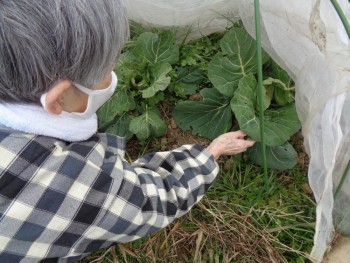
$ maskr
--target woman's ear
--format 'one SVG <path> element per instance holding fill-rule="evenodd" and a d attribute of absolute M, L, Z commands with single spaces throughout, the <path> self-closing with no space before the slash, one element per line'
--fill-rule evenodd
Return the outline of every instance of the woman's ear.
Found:
<path fill-rule="evenodd" d="M 72 85 L 71 81 L 65 80 L 63 80 L 58 82 L 50 89 L 45 98 L 45 109 L 49 112 L 53 114 L 59 115 L 62 112 L 63 108 L 64 98 L 64 94 Z"/>

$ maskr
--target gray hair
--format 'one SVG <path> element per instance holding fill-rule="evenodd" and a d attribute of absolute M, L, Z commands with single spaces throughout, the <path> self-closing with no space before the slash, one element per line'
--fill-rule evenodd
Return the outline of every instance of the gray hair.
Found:
<path fill-rule="evenodd" d="M 39 103 L 41 95 L 46 92 L 59 80 L 67 79 L 88 87 L 100 81 L 110 72 L 118 57 L 125 42 L 129 36 L 128 22 L 124 6 L 120 0 L 0 0 L 0 102 Z"/>

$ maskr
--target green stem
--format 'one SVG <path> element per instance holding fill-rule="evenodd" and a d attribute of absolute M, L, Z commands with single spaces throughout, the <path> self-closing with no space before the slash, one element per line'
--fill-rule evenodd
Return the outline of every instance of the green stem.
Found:
<path fill-rule="evenodd" d="M 331 0 L 331 1 L 339 16 L 342 22 L 347 33 L 349 38 L 350 38 L 350 26 L 348 21 L 345 15 L 338 2 L 336 1 L 338 0 Z"/>
<path fill-rule="evenodd" d="M 350 170 L 350 161 L 349 161 L 347 166 L 342 177 L 340 182 L 339 185 L 338 185 L 334 195 L 334 201 L 337 198 L 344 183 L 346 179 L 349 174 Z"/>
<path fill-rule="evenodd" d="M 258 81 L 258 100 L 259 106 L 260 128 L 260 136 L 262 152 L 261 151 L 262 157 L 264 174 L 265 194 L 268 190 L 268 178 L 267 165 L 266 154 L 265 139 L 264 135 L 265 131 L 264 117 L 263 100 L 263 86 L 262 59 L 261 37 L 260 18 L 260 5 L 259 0 L 254 0 L 255 12 L 255 17 L 256 39 L 257 47 Z"/>

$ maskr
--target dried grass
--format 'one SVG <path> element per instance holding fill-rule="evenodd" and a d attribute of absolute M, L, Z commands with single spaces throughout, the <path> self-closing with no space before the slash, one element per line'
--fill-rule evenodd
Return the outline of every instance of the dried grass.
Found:
<path fill-rule="evenodd" d="M 131 244 L 125 244 L 110 248 L 105 253 L 90 261 L 82 261 L 91 263 L 147 262 L 157 263 L 182 262 L 207 262 L 211 263 L 250 262 L 272 263 L 289 262 L 284 255 L 285 252 L 297 254 L 306 260 L 309 256 L 304 252 L 299 251 L 281 243 L 278 237 L 281 233 L 295 229 L 295 225 L 268 228 L 270 224 L 260 224 L 256 218 L 267 215 L 272 221 L 281 218 L 288 218 L 303 217 L 302 213 L 287 213 L 269 208 L 264 209 L 252 208 L 248 209 L 244 207 L 204 198 L 188 215 L 178 220 L 174 224 L 151 236 L 139 245 Z M 303 227 L 302 223 L 296 227 Z M 303 224 L 310 227 L 309 223 Z"/>

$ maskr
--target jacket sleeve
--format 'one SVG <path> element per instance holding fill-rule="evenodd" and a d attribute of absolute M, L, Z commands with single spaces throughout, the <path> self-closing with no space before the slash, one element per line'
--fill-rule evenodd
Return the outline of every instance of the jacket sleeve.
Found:
<path fill-rule="evenodd" d="M 218 172 L 218 166 L 206 148 L 198 145 L 186 145 L 171 151 L 145 154 L 145 156 L 131 164 L 123 161 L 123 179 L 120 185 L 115 201 L 118 205 L 112 206 L 110 212 L 121 218 L 124 224 L 119 224 L 118 219 L 115 223 L 123 234 L 117 242 L 125 242 L 139 238 L 165 227 L 175 219 L 183 215 L 189 211 L 193 205 L 199 201 L 212 184 Z M 113 217 L 109 220 L 114 221 Z"/>
<path fill-rule="evenodd" d="M 127 162 L 124 158 L 125 143 L 122 138 L 104 134 L 94 136 L 88 141 L 72 143 L 57 140 L 49 137 L 13 134 L 5 134 L 0 142 L 0 151 L 5 158 L 0 158 L 1 175 L 0 180 L 0 244 L 0 259 L 16 258 L 27 258 L 35 262 L 48 257 L 54 262 L 72 262 L 89 253 L 116 243 L 123 243 L 134 240 L 163 228 L 190 210 L 192 206 L 200 200 L 213 182 L 218 172 L 218 166 L 206 148 L 196 145 L 186 145 L 172 151 L 147 154 L 133 163 Z"/>
<path fill-rule="evenodd" d="M 142 207 L 142 210 L 157 214 L 162 217 L 160 227 L 163 227 L 190 210 L 190 208 L 200 200 L 213 182 L 218 172 L 218 167 L 210 153 L 204 147 L 197 145 L 186 145 L 172 151 L 148 154 L 131 165 L 137 175 L 143 192 L 145 196 L 145 202 Z"/>
<path fill-rule="evenodd" d="M 175 219 L 187 213 L 203 196 L 215 179 L 219 169 L 213 157 L 206 148 L 198 145 L 186 145 L 171 151 L 150 153 L 130 164 L 120 157 L 116 159 L 113 170 L 117 168 L 117 172 L 108 176 L 113 178 L 113 184 L 109 188 L 109 192 L 103 204 L 103 216 L 98 215 L 83 237 L 76 250 L 84 252 L 87 243 L 98 240 L 109 243 L 124 243 L 138 239 L 165 227 Z"/>
<path fill-rule="evenodd" d="M 94 183 L 85 183 L 87 193 L 81 199 L 83 204 L 77 213 L 80 220 L 90 224 L 75 245 L 75 251 L 84 252 L 94 244 L 105 242 L 101 247 L 111 243 L 124 243 L 138 239 L 167 226 L 177 218 L 188 212 L 203 196 L 215 180 L 219 168 L 213 157 L 205 147 L 197 145 L 186 145 L 170 151 L 149 153 L 132 163 L 127 162 L 123 157 L 124 153 L 121 146 L 120 138 L 116 141 L 109 136 L 100 137 L 86 159 L 90 160 L 86 164 L 91 171 L 97 170 L 91 174 L 83 170 L 79 176 L 81 182 L 88 180 Z M 70 193 L 80 193 L 79 187 L 70 189 Z"/>

